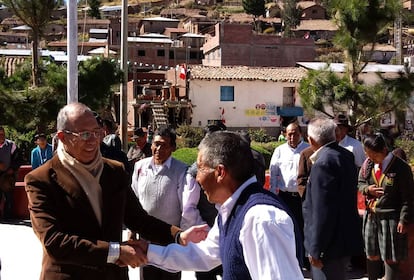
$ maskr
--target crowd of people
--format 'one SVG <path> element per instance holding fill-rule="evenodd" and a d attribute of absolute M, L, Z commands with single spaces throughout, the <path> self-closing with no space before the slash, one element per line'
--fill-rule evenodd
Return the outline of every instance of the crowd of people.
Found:
<path fill-rule="evenodd" d="M 287 125 L 277 141 L 283 142 L 274 150 L 268 169 L 270 173 L 270 190 L 264 190 L 266 166 L 263 156 L 250 147 L 250 136 L 244 131 L 230 131 L 223 125 L 209 125 L 199 146 L 197 160 L 190 166 L 172 157 L 176 147 L 176 132 L 168 126 L 135 129 L 128 152 L 123 152 L 113 123 L 103 119 L 82 103 L 71 103 L 62 108 L 57 117 L 57 131 L 52 145 L 48 143 L 46 134 L 40 133 L 34 137 L 36 146 L 31 153 L 32 171 L 25 178 L 32 227 L 43 247 L 43 259 L 40 279 L 128 279 L 127 267 L 141 267 L 141 279 L 181 279 L 180 271 L 193 270 L 198 280 L 227 279 L 304 279 L 303 270 L 310 270 L 313 279 L 346 279 L 346 271 L 355 264 L 354 259 L 363 260 L 369 279 L 414 279 L 414 239 L 414 183 L 411 169 L 388 135 L 380 133 L 365 136 L 362 143 L 349 135 L 352 128 L 346 116 L 339 114 L 334 119 L 316 118 L 310 121 L 305 132 L 296 121 Z M 13 184 L 20 163 L 16 144 L 6 138 L 5 130 L 0 126 L 0 195 L 4 196 L 3 217 L 10 215 L 11 204 L 9 184 Z M 357 201 L 358 191 L 365 202 L 362 218 L 358 212 Z M 122 230 L 126 227 L 131 231 L 128 240 L 122 241 Z"/>

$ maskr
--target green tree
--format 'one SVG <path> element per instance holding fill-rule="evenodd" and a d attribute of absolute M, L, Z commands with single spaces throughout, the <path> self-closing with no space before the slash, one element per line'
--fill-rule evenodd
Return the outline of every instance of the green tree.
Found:
<path fill-rule="evenodd" d="M 122 72 L 117 66 L 115 62 L 110 60 L 99 57 L 96 57 L 80 63 L 79 66 L 79 101 L 96 110 L 103 109 L 113 104 L 113 95 L 112 86 L 121 83 L 122 79 Z"/>
<path fill-rule="evenodd" d="M 97 19 L 101 19 L 100 9 L 99 11 L 99 9 L 101 5 L 101 1 L 99 0 L 90 0 L 88 1 L 90 9 L 88 10 L 88 14 L 89 16 Z"/>
<path fill-rule="evenodd" d="M 253 16 L 253 17 L 255 29 L 257 31 L 259 30 L 257 21 L 260 16 L 265 15 L 265 0 L 242 0 L 242 3 L 244 11 L 248 14 L 254 15 Z"/>
<path fill-rule="evenodd" d="M 372 117 L 373 115 L 366 114 L 370 111 L 369 106 L 377 110 L 381 108 L 388 111 L 373 100 L 377 95 L 379 99 L 382 95 L 395 102 L 389 103 L 389 107 L 394 108 L 400 101 L 407 102 L 406 95 L 397 94 L 395 88 L 387 90 L 377 86 L 369 86 L 364 84 L 360 79 L 360 75 L 370 60 L 369 54 L 373 52 L 377 40 L 389 26 L 391 26 L 401 10 L 400 0 L 350 0 L 346 1 L 336 0 L 330 0 L 329 3 L 333 18 L 339 29 L 334 39 L 334 45 L 344 51 L 345 72 L 346 76 L 339 81 L 335 79 L 333 74 L 328 74 L 323 71 L 316 73 L 311 71 L 306 79 L 301 84 L 299 93 L 304 103 L 308 102 L 305 107 L 321 111 L 321 99 L 323 102 L 324 97 L 314 97 L 320 94 L 328 94 L 335 105 L 333 109 L 333 113 L 340 111 L 346 111 L 350 113 L 350 118 L 352 123 L 362 122 L 365 117 Z M 370 46 L 370 51 L 363 53 L 363 47 Z M 322 79 L 317 76 L 320 75 L 328 78 Z M 314 86 L 311 85 L 315 82 Z"/>
<path fill-rule="evenodd" d="M 0 118 L 3 124 L 7 124 L 23 134 L 29 131 L 39 131 L 50 132 L 54 130 L 56 118 L 58 111 L 66 102 L 66 80 L 67 70 L 65 65 L 58 65 L 52 62 L 46 62 L 42 64 L 40 68 L 43 76 L 42 83 L 37 87 L 29 87 L 30 83 L 30 67 L 28 62 L 18 67 L 18 71 L 10 77 L 6 77 L 3 70 L 0 67 Z M 122 76 L 120 71 L 115 63 L 107 59 L 93 58 L 79 64 L 79 101 L 84 103 L 97 111 L 105 109 L 113 103 L 113 92 L 111 86 L 119 84 Z"/>
<path fill-rule="evenodd" d="M 25 0 L 3 0 L 4 4 L 12 9 L 15 15 L 24 23 L 31 28 L 32 38 L 32 85 L 37 87 L 40 81 L 40 77 L 38 69 L 39 62 L 38 49 L 39 41 L 47 24 L 51 21 L 51 15 L 52 11 L 58 7 L 58 4 L 62 1 L 54 0 L 33 0 L 29 1 Z"/>
<path fill-rule="evenodd" d="M 283 21 L 284 29 L 283 36 L 286 37 L 290 38 L 294 36 L 292 29 L 296 28 L 300 23 L 301 16 L 303 11 L 301 7 L 297 5 L 297 1 L 295 0 L 283 0 L 282 23 Z"/>

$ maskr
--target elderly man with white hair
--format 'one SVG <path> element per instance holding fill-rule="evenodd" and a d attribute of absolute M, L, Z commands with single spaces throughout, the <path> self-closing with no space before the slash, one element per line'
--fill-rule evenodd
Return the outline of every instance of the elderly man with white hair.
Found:
<path fill-rule="evenodd" d="M 360 254 L 363 248 L 362 237 L 356 203 L 357 175 L 357 168 L 354 163 L 354 157 L 351 152 L 337 144 L 335 134 L 336 125 L 332 119 L 318 118 L 312 120 L 308 126 L 308 140 L 314 152 L 309 159 L 313 162 L 307 186 L 306 196 L 303 206 L 305 246 L 312 269 L 313 279 L 338 280 L 345 279 L 346 265 L 350 256 Z"/>

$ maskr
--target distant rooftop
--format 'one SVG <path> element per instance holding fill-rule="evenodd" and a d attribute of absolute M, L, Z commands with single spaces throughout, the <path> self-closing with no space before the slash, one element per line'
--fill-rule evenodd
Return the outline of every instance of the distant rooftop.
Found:
<path fill-rule="evenodd" d="M 317 70 L 321 70 L 326 69 L 335 72 L 339 73 L 343 73 L 345 70 L 345 64 L 341 63 L 333 63 L 329 64 L 322 62 L 298 62 L 297 65 L 301 66 L 307 69 Z M 378 64 L 370 63 L 365 67 L 363 71 L 364 73 L 373 72 L 390 73 L 394 73 L 403 72 L 404 70 L 404 65 L 398 65 Z M 414 68 L 411 67 L 411 72 L 414 72 Z"/>
<path fill-rule="evenodd" d="M 150 18 L 145 18 L 141 20 L 146 21 L 158 21 L 173 22 L 179 22 L 179 20 L 178 19 L 174 19 L 162 17 L 152 17 Z"/>
<path fill-rule="evenodd" d="M 255 67 L 239 66 L 217 67 L 197 66 L 199 65 L 190 67 L 191 75 L 191 79 L 208 80 L 255 80 L 279 82 L 299 82 L 302 78 L 306 76 L 307 71 L 303 68 L 299 67 L 280 67 L 276 68 L 270 67 Z"/>

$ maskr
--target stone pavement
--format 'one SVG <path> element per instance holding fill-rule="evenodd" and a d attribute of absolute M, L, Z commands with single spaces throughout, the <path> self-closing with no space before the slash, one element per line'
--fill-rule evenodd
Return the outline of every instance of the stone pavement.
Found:
<path fill-rule="evenodd" d="M 2 265 L 1 274 L 1 280 L 14 280 L 18 279 L 31 280 L 35 280 L 39 279 L 42 255 L 42 248 L 30 225 L 30 221 L 26 220 L 18 220 L 7 223 L 0 222 L 0 257 Z M 359 271 L 353 271 L 349 273 L 349 279 L 368 279 Z M 130 269 L 129 274 L 131 280 L 139 280 L 139 269 Z M 194 280 L 196 279 L 193 272 L 182 272 L 182 280 Z M 305 272 L 305 279 L 310 279 L 309 274 Z M 124 231 L 124 236 L 126 236 L 126 231 Z"/>

